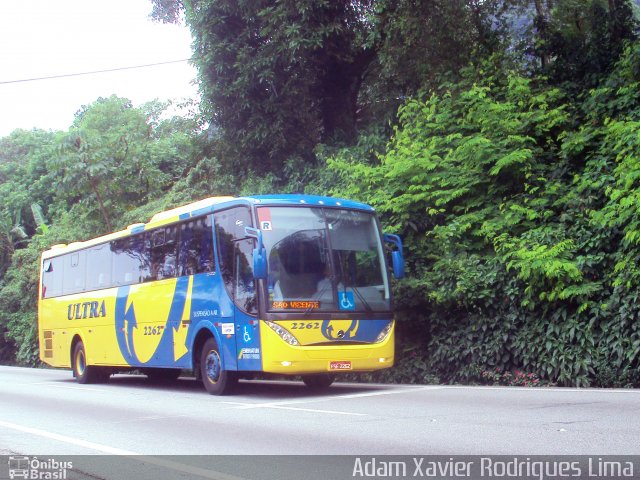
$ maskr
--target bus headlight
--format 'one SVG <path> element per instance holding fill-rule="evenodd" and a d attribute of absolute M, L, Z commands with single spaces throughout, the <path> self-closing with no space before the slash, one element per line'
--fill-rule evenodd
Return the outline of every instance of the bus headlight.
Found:
<path fill-rule="evenodd" d="M 264 323 L 267 325 L 275 332 L 286 342 L 291 345 L 296 346 L 300 344 L 295 337 L 287 330 L 279 325 L 273 322 L 267 321 L 265 319 Z"/>
<path fill-rule="evenodd" d="M 392 329 L 394 321 L 390 321 L 385 327 L 379 334 L 376 339 L 374 343 L 379 343 L 385 340 L 389 335 Z"/>

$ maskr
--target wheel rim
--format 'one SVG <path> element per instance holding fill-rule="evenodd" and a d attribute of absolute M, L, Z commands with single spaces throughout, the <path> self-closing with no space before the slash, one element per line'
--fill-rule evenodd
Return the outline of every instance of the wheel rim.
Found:
<path fill-rule="evenodd" d="M 82 350 L 78 352 L 76 359 L 76 368 L 78 375 L 82 376 L 84 373 L 86 367 L 86 363 L 84 353 Z"/>
<path fill-rule="evenodd" d="M 218 382 L 220 378 L 221 370 L 221 364 L 220 357 L 217 351 L 212 350 L 207 353 L 205 363 L 206 375 L 209 381 L 214 384 Z"/>

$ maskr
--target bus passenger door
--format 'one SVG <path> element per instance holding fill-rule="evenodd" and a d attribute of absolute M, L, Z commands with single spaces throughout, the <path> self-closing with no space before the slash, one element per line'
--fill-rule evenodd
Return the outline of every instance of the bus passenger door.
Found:
<path fill-rule="evenodd" d="M 253 240 L 246 237 L 245 227 L 252 225 L 249 207 L 242 206 L 228 209 L 215 214 L 216 236 L 218 248 L 221 275 L 227 291 L 234 303 L 234 309 L 233 317 L 235 332 L 235 359 L 238 370 L 250 371 L 255 370 L 261 370 L 261 356 L 259 326 L 256 315 L 257 307 L 255 281 L 253 277 L 253 262 L 252 258 Z"/>
<path fill-rule="evenodd" d="M 251 371 L 257 371 L 262 369 L 259 327 L 259 323 L 256 316 L 257 312 L 256 281 L 253 276 L 253 263 L 252 254 L 254 246 L 252 239 L 244 239 L 236 242 L 235 249 L 234 282 L 236 337 L 238 370 Z"/>

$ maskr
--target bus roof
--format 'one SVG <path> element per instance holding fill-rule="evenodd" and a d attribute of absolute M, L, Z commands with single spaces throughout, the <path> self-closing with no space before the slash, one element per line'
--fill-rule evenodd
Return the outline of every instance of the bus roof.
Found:
<path fill-rule="evenodd" d="M 74 242 L 67 245 L 63 244 L 55 245 L 43 253 L 43 258 L 46 258 L 88 247 L 119 238 L 138 233 L 153 228 L 209 213 L 236 205 L 245 205 L 249 204 L 269 206 L 321 206 L 354 209 L 374 212 L 374 208 L 366 204 L 345 199 L 323 196 L 294 194 L 281 194 L 277 195 L 260 195 L 240 197 L 225 196 L 211 197 L 182 206 L 154 214 L 148 223 L 138 223 L 129 225 L 126 229 L 81 242 Z"/>
<path fill-rule="evenodd" d="M 374 211 L 373 207 L 366 204 L 345 199 L 323 196 L 295 194 L 282 194 L 278 195 L 260 195 L 245 197 L 246 198 L 260 204 L 269 205 L 286 205 L 290 206 L 297 205 L 324 206 L 337 207 L 370 211 Z"/>

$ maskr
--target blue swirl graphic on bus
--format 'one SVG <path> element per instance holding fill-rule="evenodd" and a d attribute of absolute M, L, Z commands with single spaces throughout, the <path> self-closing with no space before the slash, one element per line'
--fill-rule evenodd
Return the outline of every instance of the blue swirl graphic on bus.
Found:
<path fill-rule="evenodd" d="M 346 330 L 344 329 L 335 329 L 332 324 L 332 320 L 323 320 L 321 330 L 324 337 L 330 340 L 337 340 L 354 337 L 358 329 L 359 324 L 359 320 L 352 320 L 349 326 Z"/>
<path fill-rule="evenodd" d="M 167 317 L 164 326 L 162 336 L 151 358 L 147 362 L 142 362 L 136 352 L 134 342 L 134 329 L 138 329 L 138 321 L 136 317 L 134 301 L 127 307 L 130 291 L 130 286 L 123 286 L 118 289 L 115 308 L 115 331 L 119 349 L 126 362 L 131 365 L 168 366 L 173 364 L 175 360 L 173 356 L 174 334 L 180 327 L 180 320 L 183 313 L 188 292 L 189 277 L 182 277 L 177 279 L 176 285 L 169 311 L 166 313 Z"/>
<path fill-rule="evenodd" d="M 117 294 L 115 310 L 115 321 L 116 337 L 120 351 L 128 364 L 132 365 L 139 363 L 133 343 L 133 329 L 137 328 L 137 324 L 133 302 L 127 310 L 126 306 L 130 288 L 129 286 L 119 287 Z"/>

